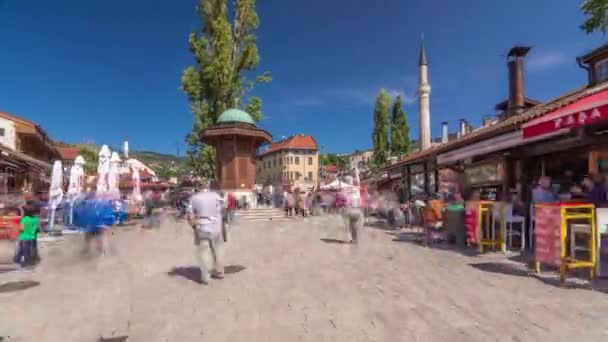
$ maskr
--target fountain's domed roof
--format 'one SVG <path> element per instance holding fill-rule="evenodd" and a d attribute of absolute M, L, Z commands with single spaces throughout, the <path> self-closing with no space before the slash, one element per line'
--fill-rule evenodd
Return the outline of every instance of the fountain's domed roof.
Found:
<path fill-rule="evenodd" d="M 255 126 L 255 123 L 251 116 L 246 112 L 242 110 L 238 109 L 228 109 L 222 113 L 219 117 L 217 121 L 218 124 L 233 123 L 243 123 L 253 125 Z"/>

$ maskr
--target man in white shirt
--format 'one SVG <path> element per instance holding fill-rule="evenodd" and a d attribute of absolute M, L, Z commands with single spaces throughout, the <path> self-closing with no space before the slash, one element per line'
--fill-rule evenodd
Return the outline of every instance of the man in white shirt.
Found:
<path fill-rule="evenodd" d="M 361 224 L 363 215 L 361 209 L 361 200 L 359 190 L 355 188 L 343 191 L 346 198 L 345 208 L 345 212 L 347 220 L 349 233 L 351 238 L 349 242 L 357 244 L 358 240 L 358 231 Z"/>
<path fill-rule="evenodd" d="M 189 222 L 193 228 L 194 236 L 194 241 L 196 248 L 196 258 L 199 264 L 201 271 L 201 282 L 206 285 L 209 281 L 209 264 L 208 259 L 210 255 L 213 260 L 213 266 L 211 269 L 211 277 L 218 279 L 223 279 L 224 275 L 224 269 L 222 261 L 223 257 L 222 215 L 222 205 L 219 195 L 206 187 L 202 191 L 195 193 L 190 200 Z"/>

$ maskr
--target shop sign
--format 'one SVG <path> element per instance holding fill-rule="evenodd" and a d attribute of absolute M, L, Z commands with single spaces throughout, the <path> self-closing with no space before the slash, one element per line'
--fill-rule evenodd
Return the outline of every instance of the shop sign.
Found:
<path fill-rule="evenodd" d="M 484 164 L 470 167 L 465 169 L 466 180 L 470 185 L 493 183 L 500 182 L 502 179 L 502 163 L 488 163 Z"/>
<path fill-rule="evenodd" d="M 524 138 L 529 138 L 550 133 L 562 129 L 567 129 L 579 127 L 602 121 L 608 120 L 608 105 L 598 106 L 587 110 L 583 110 L 564 115 L 523 128 L 523 134 Z"/>
<path fill-rule="evenodd" d="M 410 173 L 413 174 L 422 173 L 424 172 L 424 168 L 422 164 L 415 164 L 410 166 Z"/>

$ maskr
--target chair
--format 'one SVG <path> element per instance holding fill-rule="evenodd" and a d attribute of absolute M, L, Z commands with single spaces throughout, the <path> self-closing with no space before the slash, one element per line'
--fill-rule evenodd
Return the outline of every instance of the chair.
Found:
<path fill-rule="evenodd" d="M 570 229 L 570 257 L 572 260 L 576 260 L 576 252 L 579 251 L 590 252 L 589 246 L 580 246 L 576 245 L 576 241 L 575 239 L 577 234 L 586 235 L 591 236 L 592 230 L 590 224 L 571 224 Z"/>
<path fill-rule="evenodd" d="M 512 247 L 512 236 L 519 236 L 521 241 L 520 245 L 520 250 L 522 251 L 525 249 L 526 221 L 524 216 L 513 215 L 513 204 L 509 203 L 506 203 L 503 210 L 503 214 L 505 225 L 505 240 L 507 248 Z M 521 231 L 519 232 L 513 230 L 513 224 L 521 224 Z"/>
<path fill-rule="evenodd" d="M 425 243 L 428 247 L 430 241 L 432 245 L 432 243 L 442 238 L 442 231 L 443 223 L 437 215 L 436 211 L 431 207 L 426 207 L 421 210 L 423 210 L 423 226 L 425 238 Z"/>

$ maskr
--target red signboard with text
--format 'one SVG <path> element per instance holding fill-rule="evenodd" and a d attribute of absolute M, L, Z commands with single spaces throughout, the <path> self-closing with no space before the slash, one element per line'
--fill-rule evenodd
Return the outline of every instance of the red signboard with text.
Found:
<path fill-rule="evenodd" d="M 542 205 L 535 207 L 535 224 L 534 228 L 535 232 L 535 255 L 536 261 L 559 267 L 561 262 L 561 210 L 560 206 Z"/>
<path fill-rule="evenodd" d="M 477 228 L 478 224 L 479 206 L 479 202 L 475 201 L 469 201 L 465 203 L 465 217 L 466 237 L 468 243 L 477 244 L 479 243 L 478 231 Z"/>
<path fill-rule="evenodd" d="M 592 124 L 594 123 L 608 120 L 608 104 L 604 104 L 596 107 L 589 108 L 589 109 L 566 113 L 560 115 L 556 112 L 556 116 L 535 124 L 533 123 L 523 127 L 523 138 L 531 138 L 555 132 L 563 129 L 574 128 Z M 549 116 L 553 116 L 550 113 Z"/>

